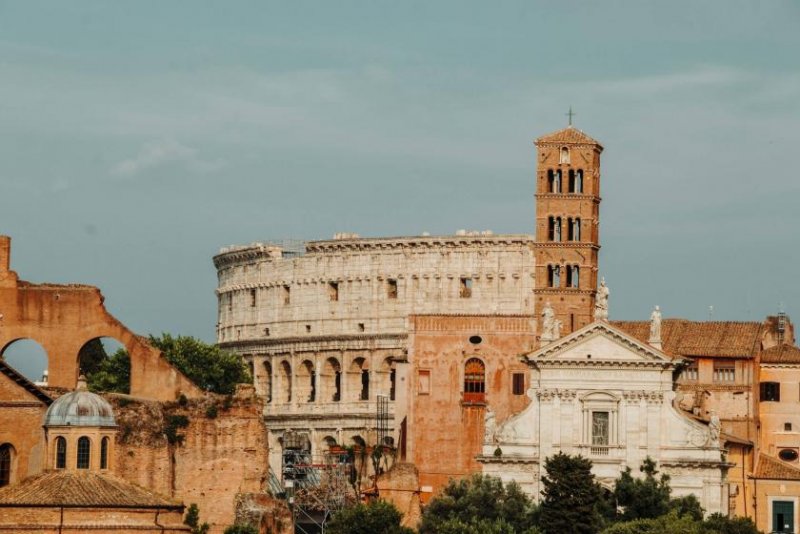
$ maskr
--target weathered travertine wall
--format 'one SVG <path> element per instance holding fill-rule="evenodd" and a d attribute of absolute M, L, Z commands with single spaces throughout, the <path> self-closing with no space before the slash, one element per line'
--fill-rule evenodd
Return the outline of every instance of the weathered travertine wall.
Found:
<path fill-rule="evenodd" d="M 116 473 L 127 480 L 184 502 L 188 506 L 193 503 L 199 506 L 202 521 L 210 522 L 214 533 L 221 532 L 235 521 L 236 500 L 239 493 L 262 493 L 268 475 L 267 454 L 267 433 L 261 417 L 260 401 L 256 398 L 239 395 L 230 401 L 217 396 L 190 401 L 184 407 L 177 403 L 132 402 L 124 398 L 112 396 L 120 428 L 116 450 Z M 171 416 L 185 416 L 188 420 L 188 427 L 175 429 L 182 442 L 177 444 L 169 444 L 164 433 Z M 217 417 L 210 417 L 208 411 L 211 406 L 217 406 Z"/>
<path fill-rule="evenodd" d="M 213 259 L 219 275 L 219 309 L 218 342 L 222 347 L 237 352 L 251 362 L 256 388 L 265 401 L 264 416 L 270 432 L 271 465 L 279 473 L 282 434 L 289 429 L 308 432 L 313 453 L 324 450 L 331 444 L 374 443 L 378 395 L 389 397 L 389 427 L 397 440 L 399 421 L 394 418 L 395 398 L 406 390 L 401 370 L 408 351 L 408 316 L 417 313 L 456 314 L 532 314 L 534 281 L 533 240 L 531 236 L 467 232 L 462 235 L 369 239 L 346 235 L 332 240 L 308 242 L 302 252 L 264 244 L 226 248 Z"/>

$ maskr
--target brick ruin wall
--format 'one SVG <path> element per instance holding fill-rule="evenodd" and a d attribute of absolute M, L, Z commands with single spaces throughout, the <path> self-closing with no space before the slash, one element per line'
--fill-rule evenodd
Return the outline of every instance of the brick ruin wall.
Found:
<path fill-rule="evenodd" d="M 190 400 L 184 405 L 176 402 L 164 403 L 131 400 L 128 396 L 108 395 L 108 399 L 114 404 L 119 428 L 114 466 L 117 476 L 183 502 L 187 507 L 193 503 L 199 506 L 201 521 L 210 522 L 212 534 L 220 533 L 235 521 L 237 500 L 241 494 L 257 494 L 259 499 L 268 501 L 275 510 L 276 517 L 283 517 L 284 504 L 273 500 L 263 493 L 268 474 L 267 432 L 261 418 L 260 401 L 252 395 L 252 388 L 245 387 L 234 397 L 208 396 L 202 399 Z M 185 416 L 189 426 L 175 428 L 181 443 L 170 444 L 164 435 L 172 416 Z"/>

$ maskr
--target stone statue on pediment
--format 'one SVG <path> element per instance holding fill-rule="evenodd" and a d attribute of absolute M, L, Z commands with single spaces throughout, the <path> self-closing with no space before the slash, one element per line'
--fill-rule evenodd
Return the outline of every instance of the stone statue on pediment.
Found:
<path fill-rule="evenodd" d="M 595 304 L 594 319 L 597 321 L 608 321 L 608 313 L 609 307 L 608 302 L 610 291 L 605 282 L 605 278 L 601 278 L 600 286 L 598 287 Z"/>
<path fill-rule="evenodd" d="M 542 327 L 540 339 L 543 346 L 559 338 L 557 330 L 558 326 L 554 311 L 549 301 L 547 301 L 542 311 Z"/>
<path fill-rule="evenodd" d="M 720 445 L 721 424 L 720 419 L 716 412 L 712 410 L 710 419 L 708 427 L 709 431 L 709 445 L 712 447 L 719 447 Z"/>
<path fill-rule="evenodd" d="M 650 317 L 650 329 L 649 344 L 658 348 L 661 348 L 661 342 L 662 344 L 661 336 L 662 316 L 659 305 L 656 305 Z"/>

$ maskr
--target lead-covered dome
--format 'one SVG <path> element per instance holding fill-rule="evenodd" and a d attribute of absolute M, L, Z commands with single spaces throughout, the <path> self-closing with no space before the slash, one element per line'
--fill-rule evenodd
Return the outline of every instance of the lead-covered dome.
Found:
<path fill-rule="evenodd" d="M 112 406 L 104 399 L 98 395 L 87 390 L 85 381 L 82 376 L 78 383 L 78 390 L 61 396 L 50 405 L 44 417 L 44 426 L 102 427 L 112 427 L 116 425 Z"/>

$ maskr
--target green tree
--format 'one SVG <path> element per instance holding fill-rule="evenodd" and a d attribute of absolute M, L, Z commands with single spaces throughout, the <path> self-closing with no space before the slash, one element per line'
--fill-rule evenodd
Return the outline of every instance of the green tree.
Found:
<path fill-rule="evenodd" d="M 250 525 L 237 524 L 228 527 L 225 529 L 224 534 L 259 534 L 259 530 Z"/>
<path fill-rule="evenodd" d="M 383 501 L 376 501 L 366 504 L 360 503 L 337 512 L 326 528 L 327 534 L 413 534 L 413 530 L 401 526 L 402 514 L 390 503 Z"/>
<path fill-rule="evenodd" d="M 568 532 L 578 534 L 594 534 L 600 530 L 602 520 L 598 508 L 601 498 L 601 490 L 595 481 L 591 469 L 591 461 L 580 456 L 571 456 L 560 452 L 546 460 L 544 465 L 547 475 L 541 479 L 544 486 L 540 511 L 540 527 L 547 534 L 560 534 Z"/>
<path fill-rule="evenodd" d="M 482 527 L 475 531 L 476 525 L 484 525 L 488 532 L 503 534 L 507 531 L 518 534 L 525 533 L 535 525 L 534 515 L 536 510 L 531 500 L 514 481 L 506 485 L 498 478 L 477 474 L 468 478 L 450 481 L 441 494 L 431 500 L 424 510 L 420 527 L 420 534 L 431 534 L 443 532 L 455 533 L 460 532 L 483 532 Z"/>
<path fill-rule="evenodd" d="M 80 349 L 79 356 L 79 367 L 80 373 L 88 377 L 99 370 L 104 360 L 108 358 L 107 354 L 100 338 L 96 338 L 89 341 Z"/>
<path fill-rule="evenodd" d="M 702 525 L 700 532 L 703 534 L 760 534 L 760 533 L 751 519 L 743 517 L 729 518 L 721 514 L 717 513 L 709 516 Z"/>
<path fill-rule="evenodd" d="M 656 462 L 647 456 L 640 467 L 640 471 L 646 475 L 642 478 L 633 478 L 629 466 L 618 478 L 615 485 L 614 496 L 618 505 L 624 508 L 621 518 L 626 521 L 637 519 L 655 518 L 666 514 L 670 508 L 670 496 L 669 475 L 663 474 L 657 479 Z"/>
<path fill-rule="evenodd" d="M 204 523 L 200 524 L 199 519 L 199 507 L 194 503 L 192 503 L 187 510 L 186 515 L 184 519 L 184 523 L 191 528 L 191 534 L 207 534 L 210 528 L 209 523 Z"/>
<path fill-rule="evenodd" d="M 612 525 L 603 530 L 601 534 L 703 534 L 701 523 L 695 520 L 687 514 L 681 517 L 676 513 L 678 512 L 674 511 L 657 518 L 638 519 L 630 521 L 619 522 Z"/>
<path fill-rule="evenodd" d="M 669 504 L 669 508 L 677 513 L 679 517 L 686 515 L 697 521 L 702 521 L 704 512 L 702 507 L 694 494 L 691 494 L 686 496 L 672 499 Z"/>
<path fill-rule="evenodd" d="M 87 386 L 90 391 L 97 392 L 107 392 L 128 393 L 130 390 L 130 359 L 129 355 L 125 349 L 120 348 L 114 354 L 109 357 L 105 357 L 96 365 L 91 366 L 90 371 L 84 371 L 87 381 Z"/>
<path fill-rule="evenodd" d="M 221 349 L 214 345 L 205 343 L 195 338 L 188 336 L 173 336 L 163 332 L 160 337 L 150 336 L 149 340 L 151 344 L 163 352 L 167 360 L 203 389 L 221 394 L 233 394 L 237 383 L 247 383 L 251 381 L 248 369 L 240 356 Z"/>

